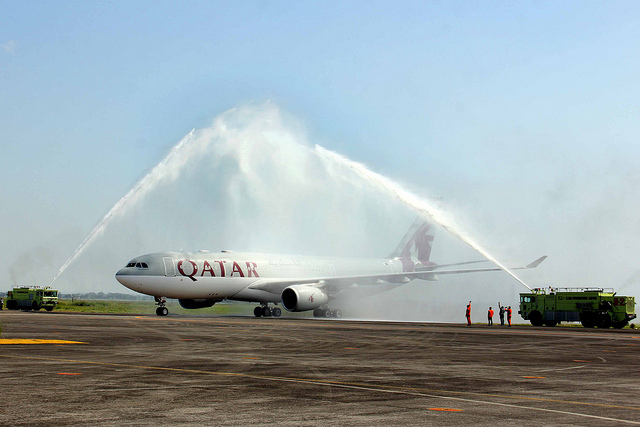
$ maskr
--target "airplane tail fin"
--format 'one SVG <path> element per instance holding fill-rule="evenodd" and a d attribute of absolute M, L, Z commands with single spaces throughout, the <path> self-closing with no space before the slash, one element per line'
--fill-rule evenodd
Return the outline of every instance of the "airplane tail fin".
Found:
<path fill-rule="evenodd" d="M 403 262 L 403 271 L 414 271 L 417 269 L 436 265 L 430 259 L 432 247 L 432 242 L 434 239 L 432 224 L 419 217 L 412 225 L 397 247 L 389 256 L 389 258 L 398 258 Z M 414 258 L 418 260 L 418 265 L 413 260 Z"/>

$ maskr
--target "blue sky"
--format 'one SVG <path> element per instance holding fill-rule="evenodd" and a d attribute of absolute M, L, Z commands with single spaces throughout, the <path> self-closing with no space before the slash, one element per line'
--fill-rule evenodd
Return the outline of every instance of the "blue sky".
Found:
<path fill-rule="evenodd" d="M 224 110 L 253 101 L 270 101 L 302 123 L 309 140 L 361 162 L 420 193 L 442 197 L 491 245 L 510 255 L 522 247 L 522 257 L 538 251 L 576 255 L 570 267 L 594 266 L 589 276 L 605 272 L 594 267 L 603 261 L 601 251 L 585 252 L 585 247 L 602 247 L 603 241 L 622 251 L 610 254 L 618 283 L 638 270 L 634 264 L 621 273 L 638 245 L 628 237 L 639 230 L 640 100 L 640 4 L 634 1 L 494 2 L 373 2 L 138 2 L 34 2 L 2 1 L 0 7 L 0 175 L 2 179 L 0 218 L 0 266 L 11 266 L 20 255 L 66 235 L 77 244 L 115 203 L 191 129 L 207 127 Z M 584 241 L 584 230 L 593 227 L 601 233 L 598 240 Z M 558 266 L 547 278 L 564 280 L 571 276 Z M 0 267 L 2 283 L 8 278 Z"/>

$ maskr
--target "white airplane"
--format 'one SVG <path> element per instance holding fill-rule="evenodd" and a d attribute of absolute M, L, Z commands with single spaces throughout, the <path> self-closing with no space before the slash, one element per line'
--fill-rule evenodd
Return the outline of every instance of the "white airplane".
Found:
<path fill-rule="evenodd" d="M 501 268 L 459 269 L 448 270 L 443 268 L 487 261 L 471 261 L 440 265 L 429 261 L 433 240 L 432 227 L 429 223 L 417 221 L 409 230 L 394 252 L 386 258 L 375 259 L 297 256 L 224 251 L 213 253 L 207 251 L 191 252 L 160 252 L 136 257 L 116 273 L 117 281 L 134 291 L 154 296 L 158 307 L 155 314 L 167 316 L 166 298 L 176 298 L 184 309 L 195 309 L 209 307 L 223 300 L 256 302 L 261 304 L 254 309 L 255 317 L 268 316 L 280 317 L 281 313 L 280 304 L 288 311 L 296 312 L 314 310 L 314 317 L 342 317 L 342 312 L 334 306 L 342 299 L 363 297 L 387 291 L 417 279 L 436 281 L 437 275 L 497 271 Z M 516 269 L 535 268 L 547 257 L 543 256 L 530 264 Z M 330 304 L 335 308 L 329 309 Z"/>

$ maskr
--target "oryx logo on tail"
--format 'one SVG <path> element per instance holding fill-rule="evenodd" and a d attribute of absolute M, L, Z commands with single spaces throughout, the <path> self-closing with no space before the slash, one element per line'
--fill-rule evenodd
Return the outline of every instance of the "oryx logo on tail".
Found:
<path fill-rule="evenodd" d="M 401 260 L 404 272 L 410 272 L 415 271 L 417 267 L 422 267 L 435 266 L 435 263 L 430 262 L 430 258 L 432 247 L 432 242 L 434 239 L 433 230 L 433 226 L 419 217 L 402 240 L 396 249 L 390 256 L 392 258 L 397 258 Z M 414 258 L 417 259 L 418 263 L 414 262 Z"/>

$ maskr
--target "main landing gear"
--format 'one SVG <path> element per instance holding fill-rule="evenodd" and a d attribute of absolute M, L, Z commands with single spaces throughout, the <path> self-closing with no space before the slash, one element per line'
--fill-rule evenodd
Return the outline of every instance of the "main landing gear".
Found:
<path fill-rule="evenodd" d="M 281 309 L 277 307 L 272 308 L 268 305 L 264 305 L 256 307 L 255 306 L 254 313 L 255 317 L 280 317 L 281 315 Z"/>
<path fill-rule="evenodd" d="M 335 310 L 331 310 L 327 308 L 318 308 L 313 311 L 313 314 L 315 318 L 341 318 L 342 314 L 341 310 L 337 309 Z"/>
<path fill-rule="evenodd" d="M 166 307 L 166 298 L 164 297 L 154 297 L 155 299 L 156 305 L 159 305 L 158 306 L 156 310 L 156 314 L 159 316 L 167 316 L 169 311 Z"/>

